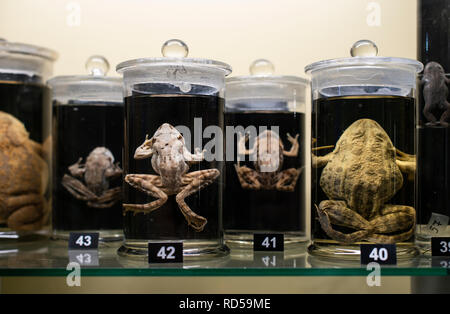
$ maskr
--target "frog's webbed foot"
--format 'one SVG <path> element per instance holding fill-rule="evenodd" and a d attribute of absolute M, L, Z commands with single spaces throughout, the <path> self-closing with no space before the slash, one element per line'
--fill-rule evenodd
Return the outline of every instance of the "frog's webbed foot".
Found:
<path fill-rule="evenodd" d="M 381 210 L 380 216 L 373 219 L 369 222 L 373 229 L 374 233 L 368 237 L 368 240 L 379 243 L 393 243 L 405 241 L 411 238 L 414 234 L 416 213 L 413 207 L 401 205 L 385 205 Z M 390 233 L 394 233 L 396 232 L 402 232 L 391 235 L 387 235 Z"/>
<path fill-rule="evenodd" d="M 97 208 L 107 208 L 111 207 L 119 201 L 122 197 L 122 189 L 121 187 L 117 187 L 104 191 L 101 196 L 99 196 L 92 200 L 88 201 L 87 205 L 90 207 Z"/>
<path fill-rule="evenodd" d="M 369 235 L 373 233 L 372 228 L 368 221 L 352 210 L 347 208 L 345 202 L 341 201 L 336 201 L 329 200 L 320 202 L 319 206 L 315 205 L 318 215 L 318 219 L 322 228 L 329 237 L 339 242 L 346 243 L 352 243 L 363 240 Z M 336 225 L 343 226 L 358 230 L 352 233 L 346 234 L 342 232 L 338 231 L 333 228 L 332 223 Z"/>
<path fill-rule="evenodd" d="M 220 174 L 219 169 L 204 169 L 206 170 L 195 171 L 184 175 L 190 179 L 192 179 L 190 183 L 183 188 L 176 196 L 176 201 L 189 226 L 191 226 L 194 230 L 198 232 L 202 231 L 207 223 L 207 219 L 193 212 L 185 202 L 185 198 L 200 190 L 204 188 L 213 182 Z"/>
<path fill-rule="evenodd" d="M 25 231 L 38 230 L 42 225 L 44 220 L 43 218 L 45 211 L 46 202 L 43 196 L 38 194 L 23 194 L 25 195 L 14 196 L 2 201 L 0 205 L 0 213 L 2 217 L 6 217 L 7 226 L 16 231 Z"/>
<path fill-rule="evenodd" d="M 283 155 L 287 156 L 288 157 L 294 157 L 298 156 L 299 148 L 299 144 L 298 140 L 299 134 L 296 134 L 295 138 L 293 137 L 288 133 L 287 132 L 287 137 L 288 141 L 292 144 L 290 151 L 283 151 Z"/>
<path fill-rule="evenodd" d="M 240 184 L 243 189 L 260 190 L 262 187 L 261 183 L 259 182 L 258 177 L 259 176 L 258 172 L 246 166 L 240 166 L 240 165 L 239 161 L 235 166 L 236 171 Z"/>
<path fill-rule="evenodd" d="M 162 191 L 159 187 L 161 183 L 161 178 L 155 175 L 135 174 L 129 174 L 125 176 L 125 180 L 128 184 L 137 189 L 158 199 L 146 204 L 123 204 L 123 213 L 124 215 L 129 211 L 133 212 L 134 214 L 141 213 L 147 214 L 159 208 L 166 203 L 168 198 L 167 194 Z"/>
<path fill-rule="evenodd" d="M 281 171 L 278 175 L 278 180 L 275 186 L 277 191 L 292 192 L 296 189 L 295 188 L 296 184 L 299 177 L 303 169 L 303 168 L 292 168 Z"/>
<path fill-rule="evenodd" d="M 75 177 L 81 178 L 84 175 L 85 171 L 85 165 L 83 164 L 81 164 L 82 158 L 80 157 L 76 163 L 68 167 L 68 169 L 71 175 Z"/>
<path fill-rule="evenodd" d="M 84 201 L 89 201 L 94 200 L 97 196 L 84 185 L 81 181 L 66 174 L 67 175 L 64 175 L 61 183 L 65 187 L 67 191 L 71 194 L 77 199 Z"/>

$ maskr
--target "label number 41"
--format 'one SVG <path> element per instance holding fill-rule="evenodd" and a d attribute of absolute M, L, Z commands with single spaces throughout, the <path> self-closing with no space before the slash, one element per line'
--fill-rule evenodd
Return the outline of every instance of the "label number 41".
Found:
<path fill-rule="evenodd" d="M 268 238 L 270 237 L 265 237 L 262 243 L 260 244 L 266 248 L 273 247 L 271 248 L 276 248 L 276 237 Z"/>

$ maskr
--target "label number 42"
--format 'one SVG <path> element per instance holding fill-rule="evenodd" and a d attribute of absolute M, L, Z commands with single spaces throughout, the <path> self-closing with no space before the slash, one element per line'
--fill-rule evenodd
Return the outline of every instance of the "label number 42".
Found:
<path fill-rule="evenodd" d="M 386 261 L 388 258 L 388 250 L 385 248 L 374 248 L 371 252 L 369 256 L 373 261 L 378 261 L 378 260 L 382 261 Z"/>
<path fill-rule="evenodd" d="M 84 236 L 82 235 L 78 237 L 75 243 L 81 247 L 88 247 L 92 244 L 92 240 L 91 236 L 87 235 Z"/>
<path fill-rule="evenodd" d="M 157 256 L 158 257 L 164 260 L 171 259 L 175 259 L 175 248 L 172 246 L 161 246 L 160 250 L 158 251 Z"/>

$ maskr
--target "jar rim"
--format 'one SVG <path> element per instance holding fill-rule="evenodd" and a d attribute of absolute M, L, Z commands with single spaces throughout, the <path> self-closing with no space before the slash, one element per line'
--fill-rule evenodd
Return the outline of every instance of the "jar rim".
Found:
<path fill-rule="evenodd" d="M 208 59 L 194 58 L 185 58 L 163 57 L 156 58 L 141 58 L 129 60 L 120 63 L 116 66 L 116 70 L 118 73 L 122 73 L 129 69 L 134 67 L 138 67 L 167 66 L 167 67 L 176 65 L 188 66 L 192 66 L 202 68 L 210 68 L 219 70 L 223 72 L 225 76 L 229 75 L 232 70 L 231 66 L 226 63 L 218 61 Z"/>
<path fill-rule="evenodd" d="M 58 53 L 54 50 L 30 44 L 16 43 L 0 40 L 0 52 L 12 53 L 13 54 L 15 53 L 20 54 L 34 56 L 46 59 L 51 61 L 55 61 L 58 57 Z"/>
<path fill-rule="evenodd" d="M 382 57 L 374 56 L 372 57 L 357 57 L 341 58 L 324 60 L 320 61 L 310 64 L 305 67 L 305 73 L 311 73 L 315 71 L 334 68 L 347 67 L 375 66 L 380 67 L 380 66 L 389 67 L 405 67 L 414 70 L 417 74 L 423 70 L 423 64 L 416 60 L 406 58 L 392 57 Z"/>

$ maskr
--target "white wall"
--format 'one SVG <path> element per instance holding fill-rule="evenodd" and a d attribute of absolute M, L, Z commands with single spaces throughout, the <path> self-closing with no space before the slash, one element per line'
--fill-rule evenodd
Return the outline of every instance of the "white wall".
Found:
<path fill-rule="evenodd" d="M 182 38 L 190 47 L 190 56 L 211 58 L 227 62 L 233 66 L 233 75 L 248 74 L 249 64 L 256 58 L 268 58 L 275 63 L 277 74 L 304 75 L 304 65 L 323 59 L 349 56 L 349 49 L 354 41 L 364 38 L 372 39 L 379 45 L 380 55 L 416 58 L 416 0 L 182 0 L 0 0 L 0 36 L 11 41 L 31 43 L 53 48 L 61 54 L 55 66 L 55 75 L 84 73 L 84 64 L 87 57 L 93 54 L 103 54 L 109 59 L 113 69 L 109 72 L 115 75 L 115 64 L 127 59 L 141 57 L 160 56 L 161 43 L 170 38 Z"/>

